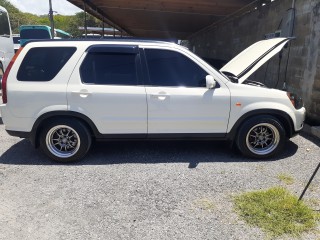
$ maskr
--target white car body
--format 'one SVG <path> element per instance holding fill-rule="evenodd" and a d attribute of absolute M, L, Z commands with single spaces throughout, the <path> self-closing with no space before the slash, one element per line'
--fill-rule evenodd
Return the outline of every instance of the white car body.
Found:
<path fill-rule="evenodd" d="M 0 65 L 1 63 L 3 69 L 1 70 L 5 71 L 8 65 L 14 54 L 14 46 L 13 42 L 12 35 L 11 27 L 7 10 L 4 8 L 0 6 L 0 22 L 1 26 L 0 39 Z"/>
<path fill-rule="evenodd" d="M 20 34 L 13 34 L 14 49 L 15 53 L 16 52 L 19 50 L 20 46 Z"/>
<path fill-rule="evenodd" d="M 281 38 L 259 42 L 243 52 L 220 70 L 236 75 L 242 74 L 238 83 L 231 82 L 225 75 L 214 69 L 200 58 L 188 50 L 173 43 L 149 41 L 134 41 L 130 40 L 95 42 L 97 41 L 54 41 L 32 42 L 25 45 L 15 61 L 9 73 L 6 83 L 6 93 L 7 101 L 0 106 L 3 120 L 6 130 L 12 135 L 29 138 L 37 145 L 38 128 L 43 120 L 59 116 L 80 118 L 90 126 L 93 135 L 96 139 L 141 138 L 201 138 L 234 140 L 237 135 L 237 131 L 245 119 L 258 115 L 273 114 L 283 121 L 288 121 L 282 123 L 287 130 L 286 136 L 290 137 L 302 129 L 305 116 L 305 107 L 296 109 L 284 91 L 249 85 L 241 84 L 246 79 L 260 66 L 280 50 L 290 40 Z M 135 86 L 84 84 L 81 79 L 80 69 L 90 47 L 96 45 L 111 46 L 137 46 L 140 50 L 140 54 L 147 49 L 169 50 L 183 55 L 195 63 L 214 79 L 214 85 L 219 86 L 212 89 L 205 87 L 154 86 L 146 84 L 139 84 Z M 23 61 L 29 50 L 38 47 L 56 47 L 76 47 L 76 51 L 52 80 L 43 82 L 31 81 L 19 81 L 16 76 Z M 269 49 L 266 54 L 261 45 Z M 259 61 L 254 61 L 264 55 Z M 257 47 L 261 52 L 255 51 Z"/>

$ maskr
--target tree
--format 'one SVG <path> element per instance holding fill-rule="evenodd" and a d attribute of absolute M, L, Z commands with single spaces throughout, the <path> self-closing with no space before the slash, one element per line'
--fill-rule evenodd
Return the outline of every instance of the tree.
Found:
<path fill-rule="evenodd" d="M 19 33 L 19 27 L 22 25 L 46 25 L 50 26 L 50 22 L 48 16 L 49 15 L 44 15 L 38 16 L 34 14 L 21 12 L 19 9 L 6 0 L 0 0 L 0 5 L 7 9 L 10 19 L 11 26 L 13 33 Z M 63 30 L 69 33 L 75 37 L 81 37 L 84 32 L 77 28 L 84 26 L 85 14 L 84 12 L 79 12 L 74 15 L 70 16 L 66 16 L 58 14 L 54 16 L 55 28 Z M 91 15 L 87 14 L 87 26 L 94 27 L 102 27 L 102 22 Z"/>

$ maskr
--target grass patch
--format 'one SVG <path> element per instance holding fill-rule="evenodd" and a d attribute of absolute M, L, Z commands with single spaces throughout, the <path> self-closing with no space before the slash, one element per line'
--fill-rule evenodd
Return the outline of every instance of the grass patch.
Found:
<path fill-rule="evenodd" d="M 280 174 L 277 176 L 279 177 L 277 178 L 283 182 L 288 185 L 292 185 L 294 183 L 294 179 L 291 175 L 285 174 Z"/>
<path fill-rule="evenodd" d="M 313 182 L 309 185 L 309 186 L 308 190 L 312 192 L 314 192 L 318 191 L 319 187 L 319 184 L 315 183 L 317 182 L 315 181 Z"/>
<path fill-rule="evenodd" d="M 314 209 L 319 209 L 316 211 L 320 211 L 320 199 L 310 198 L 312 199 L 307 199 L 303 201 L 309 206 Z M 318 239 L 320 240 L 320 238 Z"/>
<path fill-rule="evenodd" d="M 285 189 L 279 187 L 275 187 L 268 190 L 245 193 L 235 197 L 234 201 L 236 210 L 245 221 L 250 225 L 259 227 L 269 235 L 273 237 L 280 236 L 284 234 L 288 234 L 298 236 L 303 232 L 313 229 L 316 225 L 319 219 L 319 215 L 303 203 L 298 201 L 298 198 L 292 195 Z"/>
<path fill-rule="evenodd" d="M 194 202 L 195 205 L 199 208 L 203 210 L 211 211 L 215 209 L 215 205 L 212 200 L 205 198 L 201 199 L 199 199 L 195 201 Z"/>

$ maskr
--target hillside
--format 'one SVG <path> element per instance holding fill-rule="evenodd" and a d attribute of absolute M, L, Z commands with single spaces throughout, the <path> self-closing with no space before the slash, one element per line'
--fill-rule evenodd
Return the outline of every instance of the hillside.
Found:
<path fill-rule="evenodd" d="M 34 14 L 26 13 L 22 12 L 12 4 L 6 0 L 0 0 L 0 5 L 7 9 L 9 13 L 10 18 L 11 26 L 13 33 L 19 33 L 19 25 L 46 25 L 50 26 L 50 22 L 48 16 L 49 15 L 43 15 L 39 16 Z M 82 32 L 78 30 L 78 26 L 84 26 L 84 12 L 79 12 L 72 16 L 54 15 L 54 19 L 55 27 L 56 28 L 63 30 L 70 33 L 75 37 L 81 36 Z M 101 27 L 101 22 L 93 17 L 88 15 L 88 26 L 97 27 Z"/>

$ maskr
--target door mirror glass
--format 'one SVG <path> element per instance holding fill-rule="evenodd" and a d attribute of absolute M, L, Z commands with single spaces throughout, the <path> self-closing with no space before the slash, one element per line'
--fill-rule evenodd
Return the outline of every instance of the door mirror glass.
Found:
<path fill-rule="evenodd" d="M 206 86 L 208 89 L 212 89 L 216 87 L 216 82 L 212 76 L 211 75 L 207 75 L 206 78 Z"/>

